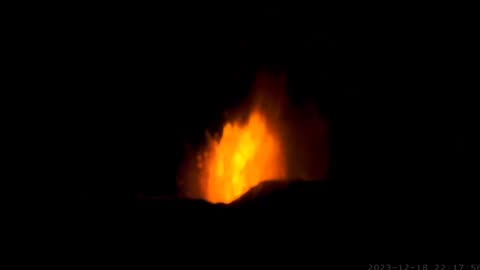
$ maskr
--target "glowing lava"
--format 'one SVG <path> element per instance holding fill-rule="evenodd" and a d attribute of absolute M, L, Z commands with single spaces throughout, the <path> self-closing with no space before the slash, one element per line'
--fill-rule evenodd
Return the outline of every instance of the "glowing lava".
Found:
<path fill-rule="evenodd" d="M 265 115 L 258 110 L 254 110 L 250 115 L 246 123 L 236 122 L 227 123 L 224 127 L 221 138 L 217 139 L 211 138 L 206 152 L 197 157 L 197 167 L 199 170 L 199 176 L 202 188 L 203 197 L 207 200 L 214 203 L 228 203 L 238 198 L 250 189 L 265 180 L 272 179 L 284 179 L 286 176 L 286 166 L 282 149 L 281 141 L 277 134 L 269 124 Z"/>
<path fill-rule="evenodd" d="M 325 178 L 328 166 L 328 151 L 327 128 L 326 123 L 313 104 L 306 102 L 297 107 L 290 103 L 286 90 L 286 78 L 284 73 L 259 72 L 252 88 L 251 96 L 233 113 L 239 118 L 229 118 L 219 136 L 207 136 L 206 146 L 199 149 L 186 149 L 186 158 L 177 180 L 182 197 L 206 200 L 213 203 L 229 203 L 237 199 L 254 187 L 264 181 L 271 180 L 283 180 L 288 181 L 297 179 L 310 180 L 321 180 Z M 246 121 L 240 119 L 248 113 Z"/>

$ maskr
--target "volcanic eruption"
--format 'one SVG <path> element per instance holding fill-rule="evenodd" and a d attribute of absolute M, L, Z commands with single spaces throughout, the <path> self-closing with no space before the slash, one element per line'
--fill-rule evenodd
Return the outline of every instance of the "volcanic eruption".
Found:
<path fill-rule="evenodd" d="M 206 145 L 189 157 L 189 165 L 185 167 L 181 177 L 183 192 L 189 197 L 198 197 L 213 203 L 231 203 L 246 193 L 252 188 L 267 180 L 312 179 L 321 179 L 325 177 L 327 164 L 326 123 L 313 106 L 304 106 L 300 109 L 289 104 L 286 91 L 286 74 L 277 74 L 259 71 L 250 98 L 237 114 L 226 121 L 219 134 L 211 135 L 207 132 Z"/>

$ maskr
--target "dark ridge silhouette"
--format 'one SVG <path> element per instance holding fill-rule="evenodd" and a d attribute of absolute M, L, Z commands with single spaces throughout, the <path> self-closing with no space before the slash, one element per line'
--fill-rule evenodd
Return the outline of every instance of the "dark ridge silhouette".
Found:
<path fill-rule="evenodd" d="M 111 239 L 122 239 L 123 231 L 128 231 L 131 238 L 140 245 L 147 243 L 160 243 L 164 246 L 177 245 L 187 246 L 192 243 L 220 248 L 225 248 L 245 246 L 250 251 L 255 250 L 262 251 L 288 247 L 289 252 L 308 251 L 313 248 L 315 252 L 327 257 L 331 254 L 342 254 L 350 258 L 361 255 L 363 260 L 373 260 L 377 258 L 398 258 L 399 253 L 403 258 L 426 258 L 425 249 L 431 254 L 447 256 L 454 246 L 457 250 L 459 239 L 468 239 L 474 223 L 466 218 L 473 208 L 458 209 L 462 205 L 438 205 L 433 196 L 419 198 L 407 194 L 399 197 L 399 191 L 387 190 L 381 195 L 360 190 L 348 192 L 336 183 L 330 181 L 298 180 L 281 181 L 271 180 L 262 183 L 254 187 L 237 200 L 229 204 L 213 204 L 203 200 L 168 197 L 156 197 L 140 196 L 135 203 L 93 204 L 86 208 L 82 207 L 82 213 L 75 212 L 74 225 L 83 227 L 91 235 L 107 232 Z M 441 232 L 455 230 L 451 238 Z M 195 248 L 193 252 L 199 252 L 204 249 Z M 460 221 L 462 230 L 457 230 Z"/>
<path fill-rule="evenodd" d="M 195 209 L 223 208 L 230 209 L 240 209 L 245 208 L 249 209 L 259 207 L 283 208 L 288 207 L 314 207 L 322 201 L 326 201 L 332 193 L 332 186 L 323 181 L 315 180 L 290 179 L 288 180 L 268 180 L 263 182 L 252 188 L 239 198 L 229 204 L 217 203 L 213 203 L 200 199 L 188 199 L 172 197 L 163 197 L 147 196 L 143 195 L 137 196 L 137 200 L 141 202 L 152 202 L 158 204 L 161 208 Z"/>
<path fill-rule="evenodd" d="M 328 188 L 326 184 L 320 181 L 312 180 L 291 179 L 289 180 L 271 180 L 263 182 L 252 188 L 241 197 L 230 204 L 230 207 L 269 207 L 301 206 L 305 207 L 310 204 L 320 201 L 324 195 L 322 189 Z"/>

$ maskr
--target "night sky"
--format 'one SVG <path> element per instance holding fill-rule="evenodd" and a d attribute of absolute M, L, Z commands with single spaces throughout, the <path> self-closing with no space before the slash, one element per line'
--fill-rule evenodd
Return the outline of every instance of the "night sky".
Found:
<path fill-rule="evenodd" d="M 6 29 L 22 24 L 23 30 L 14 29 L 15 37 L 4 41 L 18 44 L 19 53 L 3 50 L 17 62 L 8 69 L 15 71 L 18 65 L 33 74 L 20 73 L 12 87 L 22 106 L 7 111 L 7 118 L 23 113 L 27 120 L 13 121 L 29 130 L 14 129 L 29 152 L 18 149 L 19 156 L 35 161 L 36 167 L 23 166 L 14 179 L 21 189 L 3 188 L 4 193 L 14 198 L 6 203 L 15 217 L 3 216 L 7 226 L 12 220 L 19 233 L 5 230 L 15 242 L 6 250 L 22 251 L 29 248 L 43 259 L 62 264 L 70 256 L 79 256 L 73 263 L 85 261 L 88 253 L 123 266 L 130 253 L 153 254 L 155 267 L 166 267 L 165 259 L 175 259 L 175 265 L 201 262 L 189 254 L 209 253 L 202 258 L 210 267 L 224 258 L 217 251 L 236 257 L 222 266 L 250 260 L 265 259 L 270 251 L 275 257 L 269 264 L 292 258 L 291 253 L 310 251 L 319 263 L 340 254 L 334 266 L 318 269 L 368 269 L 366 265 L 359 267 L 344 267 L 353 257 L 372 258 L 392 254 L 402 256 L 409 252 L 421 258 L 429 252 L 442 259 L 439 253 L 472 252 L 478 258 L 478 227 L 478 145 L 477 89 L 466 78 L 476 73 L 472 51 L 479 51 L 473 40 L 479 35 L 470 20 L 479 16 L 453 16 L 450 5 L 442 11 L 436 9 L 441 5 L 400 7 L 394 2 L 387 6 L 316 1 L 309 6 L 289 5 L 179 3 L 175 6 L 158 1 L 149 5 L 116 2 L 112 4 L 56 3 L 21 4 L 20 15 L 7 18 Z M 245 102 L 258 71 L 286 74 L 289 101 L 296 105 L 313 104 L 328 123 L 328 173 L 323 182 L 295 183 L 260 199 L 253 192 L 236 206 L 213 205 L 202 201 L 180 200 L 176 180 L 187 144 L 197 147 L 205 143 L 205 130 L 220 132 L 224 123 L 224 113 Z M 35 257 L 21 253 L 24 261 L 39 263 Z M 34 173 L 33 177 L 23 177 L 23 172 Z M 135 260 L 136 269 L 144 259 Z M 25 211 L 14 208 L 25 205 Z M 45 199 L 53 204 L 39 203 Z"/>
<path fill-rule="evenodd" d="M 175 177 L 181 163 L 185 143 L 201 144 L 206 130 L 221 130 L 223 112 L 243 103 L 258 70 L 285 71 L 288 77 L 288 92 L 292 102 L 300 104 L 304 101 L 314 102 L 329 122 L 330 160 L 329 179 L 338 183 L 348 192 L 371 192 L 377 190 L 430 194 L 469 186 L 468 176 L 473 167 L 469 156 L 470 150 L 473 101 L 445 69 L 455 57 L 445 54 L 448 39 L 454 32 L 441 23 L 424 22 L 419 16 L 375 12 L 373 8 L 359 4 L 339 7 L 325 4 L 309 7 L 278 5 L 210 6 L 195 3 L 195 6 L 146 9 L 114 6 L 80 9 L 64 15 L 62 20 L 56 21 L 53 35 L 62 34 L 55 48 L 60 56 L 58 77 L 64 87 L 67 134 L 70 141 L 68 151 L 75 154 L 75 161 L 66 165 L 76 184 L 74 190 L 84 198 L 124 199 L 133 197 L 140 192 L 157 195 L 176 195 Z"/>

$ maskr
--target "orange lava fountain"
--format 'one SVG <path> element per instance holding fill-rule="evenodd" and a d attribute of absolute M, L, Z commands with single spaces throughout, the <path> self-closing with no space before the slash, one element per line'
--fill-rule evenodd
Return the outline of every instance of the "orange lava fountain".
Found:
<path fill-rule="evenodd" d="M 190 198 L 200 198 L 213 203 L 229 203 L 239 198 L 250 189 L 267 180 L 308 179 L 321 179 L 325 177 L 328 162 L 326 128 L 325 122 L 315 110 L 308 106 L 300 109 L 289 104 L 286 92 L 286 81 L 285 76 L 281 74 L 259 73 L 254 84 L 251 99 L 241 109 L 241 113 L 249 113 L 246 122 L 239 117 L 226 122 L 220 135 L 211 137 L 207 134 L 207 145 L 199 151 L 195 159 L 187 158 L 181 176 L 177 179 L 183 196 Z M 192 157 L 192 153 L 187 153 L 187 157 Z"/>
<path fill-rule="evenodd" d="M 198 156 L 198 163 L 197 165 L 200 170 L 200 180 L 203 184 L 203 191 L 205 199 L 214 203 L 228 203 L 238 198 L 247 191 L 261 182 L 268 179 L 282 179 L 286 177 L 286 166 L 282 151 L 282 147 L 279 139 L 268 124 L 265 115 L 258 110 L 252 112 L 246 124 L 242 124 L 239 122 L 228 123 L 224 126 L 222 136 L 219 140 L 211 139 L 208 149 L 203 156 Z"/>

